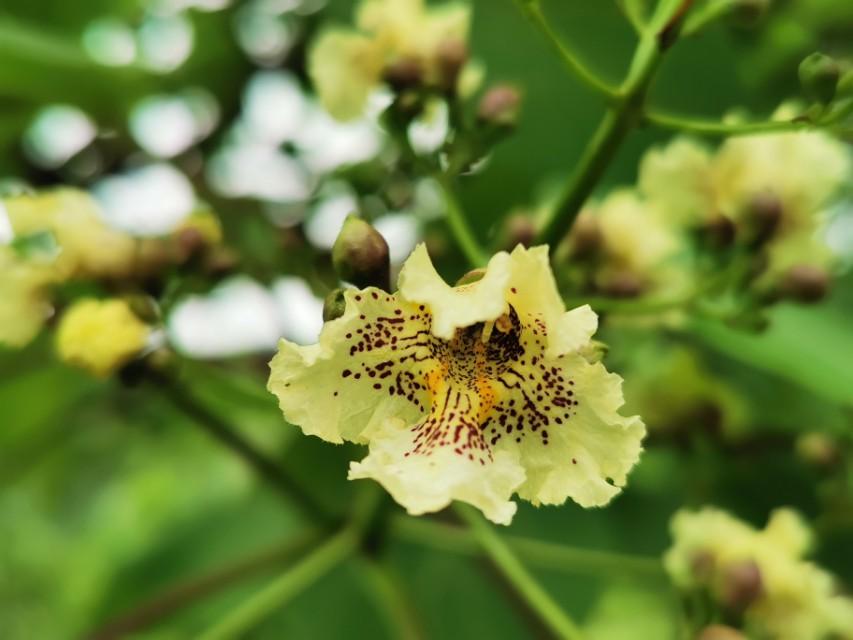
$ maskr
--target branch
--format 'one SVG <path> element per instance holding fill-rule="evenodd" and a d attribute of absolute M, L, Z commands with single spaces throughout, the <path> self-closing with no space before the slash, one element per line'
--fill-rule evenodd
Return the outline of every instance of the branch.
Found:
<path fill-rule="evenodd" d="M 565 67 L 577 78 L 595 92 L 611 100 L 617 98 L 617 90 L 601 79 L 581 62 L 578 56 L 567 46 L 550 26 L 542 11 L 539 0 L 515 0 L 516 4 L 525 16 L 546 38 L 558 52 Z"/>
<path fill-rule="evenodd" d="M 473 268 L 483 267 L 488 261 L 488 256 L 474 235 L 473 231 L 470 227 L 465 213 L 455 194 L 450 178 L 445 175 L 437 175 L 436 179 L 443 193 L 446 207 L 446 219 L 451 232 L 457 244 Z"/>
<path fill-rule="evenodd" d="M 541 619 L 544 624 L 558 637 L 570 640 L 581 638 L 580 630 L 562 609 L 536 581 L 518 559 L 513 552 L 476 511 L 466 505 L 455 503 L 455 510 L 462 520 L 468 524 L 472 535 L 499 572 L 504 576 L 520 597 Z"/>
<path fill-rule="evenodd" d="M 174 407 L 190 418 L 192 422 L 221 444 L 243 459 L 249 466 L 277 492 L 300 509 L 307 517 L 323 523 L 329 523 L 331 518 L 319 504 L 292 478 L 288 472 L 253 445 L 227 423 L 196 400 L 187 388 L 176 379 L 160 372 L 149 371 L 147 379 L 155 385 Z"/>
<path fill-rule="evenodd" d="M 765 133 L 797 131 L 815 127 L 820 125 L 804 119 L 785 121 L 769 121 L 744 123 L 704 120 L 653 111 L 649 111 L 644 116 L 643 120 L 647 123 L 661 128 L 700 135 L 724 137 Z"/>

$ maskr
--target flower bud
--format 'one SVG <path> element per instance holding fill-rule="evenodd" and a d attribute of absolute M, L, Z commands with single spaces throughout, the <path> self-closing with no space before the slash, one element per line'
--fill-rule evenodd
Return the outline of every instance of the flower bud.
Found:
<path fill-rule="evenodd" d="M 537 230 L 531 215 L 523 213 L 515 213 L 505 218 L 504 227 L 505 246 L 509 251 L 519 244 L 525 247 L 530 247 L 534 242 Z"/>
<path fill-rule="evenodd" d="M 328 322 L 336 319 L 344 315 L 346 308 L 346 303 L 343 288 L 336 288 L 327 295 L 324 301 L 322 315 L 324 322 Z"/>
<path fill-rule="evenodd" d="M 332 262 L 340 278 L 359 287 L 376 286 L 388 291 L 390 287 L 390 267 L 389 250 L 386 240 L 367 222 L 351 214 L 346 219 L 332 249 Z"/>
<path fill-rule="evenodd" d="M 806 94 L 811 98 L 823 104 L 829 103 L 834 98 L 840 75 L 840 68 L 837 62 L 832 58 L 819 52 L 815 52 L 804 59 L 799 66 L 799 74 L 800 82 Z"/>
<path fill-rule="evenodd" d="M 805 304 L 815 303 L 823 299 L 829 290 L 829 275 L 825 269 L 814 265 L 802 264 L 791 267 L 784 276 L 781 286 L 782 292 L 786 297 Z"/>
<path fill-rule="evenodd" d="M 760 568 L 752 559 L 729 564 L 724 570 L 720 587 L 720 603 L 733 612 L 743 612 L 763 594 L 763 582 Z"/>
<path fill-rule="evenodd" d="M 486 272 L 486 270 L 482 268 L 478 268 L 468 272 L 458 279 L 455 285 L 457 287 L 463 286 L 467 285 L 472 284 L 482 279 Z"/>
<path fill-rule="evenodd" d="M 836 96 L 840 98 L 853 98 L 853 68 L 850 68 L 842 74 L 837 85 L 836 92 Z"/>
<path fill-rule="evenodd" d="M 719 624 L 715 624 L 706 627 L 700 631 L 695 640 L 748 640 L 746 636 L 735 628 L 728 626 Z"/>
<path fill-rule="evenodd" d="M 186 227 L 178 231 L 175 238 L 179 254 L 181 260 L 184 261 L 202 252 L 207 245 L 207 239 L 201 230 L 194 227 Z"/>
<path fill-rule="evenodd" d="M 516 125 L 519 116 L 521 99 L 519 91 L 510 85 L 496 85 L 488 90 L 482 97 L 478 106 L 477 117 L 481 123 L 488 124 L 503 129 L 511 129 Z"/>
<path fill-rule="evenodd" d="M 729 17 L 734 26 L 748 28 L 756 25 L 767 13 L 771 4 L 771 0 L 736 0 L 732 5 L 730 10 Z"/>
<path fill-rule="evenodd" d="M 753 245 L 763 244 L 770 239 L 778 227 L 783 215 L 784 210 L 781 202 L 777 196 L 770 192 L 763 192 L 754 196 L 748 205 L 744 215 L 745 231 L 749 243 Z"/>
<path fill-rule="evenodd" d="M 603 242 L 603 236 L 598 222 L 592 217 L 588 215 L 581 215 L 575 221 L 569 234 L 569 242 L 572 258 L 579 259 L 589 258 L 595 255 L 601 249 Z"/>
<path fill-rule="evenodd" d="M 403 57 L 385 67 L 383 74 L 383 78 L 393 90 L 397 93 L 420 86 L 423 80 L 423 68 L 421 64 L 417 59 L 409 57 Z"/>
<path fill-rule="evenodd" d="M 729 217 L 722 214 L 717 213 L 707 220 L 701 229 L 702 237 L 709 246 L 715 249 L 723 249 L 729 247 L 734 241 L 736 234 L 736 227 Z"/>
<path fill-rule="evenodd" d="M 604 284 L 600 288 L 603 293 L 608 296 L 618 298 L 634 298 L 640 295 L 644 289 L 643 284 L 639 277 L 633 273 L 627 271 L 623 271 L 608 277 Z"/>
<path fill-rule="evenodd" d="M 460 39 L 451 38 L 443 41 L 440 43 L 436 52 L 436 59 L 438 67 L 439 79 L 440 86 L 443 90 L 451 93 L 455 91 L 459 75 L 461 71 L 468 59 L 468 49 L 466 43 Z"/>
<path fill-rule="evenodd" d="M 831 467 L 838 463 L 842 459 L 836 442 L 833 438 L 825 434 L 818 432 L 813 432 L 802 435 L 797 439 L 795 447 L 796 452 L 800 459 L 816 467 L 824 468 Z"/>

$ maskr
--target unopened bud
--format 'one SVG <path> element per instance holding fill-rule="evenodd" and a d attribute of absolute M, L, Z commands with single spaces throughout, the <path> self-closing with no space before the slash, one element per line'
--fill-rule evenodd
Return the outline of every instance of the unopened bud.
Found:
<path fill-rule="evenodd" d="M 719 624 L 715 624 L 706 627 L 700 631 L 695 640 L 748 640 L 747 636 L 736 629 L 729 626 Z"/>
<path fill-rule="evenodd" d="M 463 286 L 467 285 L 472 284 L 482 279 L 486 272 L 486 270 L 482 268 L 478 268 L 470 271 L 465 274 L 459 278 L 455 285 L 457 287 Z"/>
<path fill-rule="evenodd" d="M 754 26 L 767 14 L 771 4 L 771 0 L 736 0 L 732 5 L 730 10 L 729 17 L 734 26 L 746 28 Z"/>
<path fill-rule="evenodd" d="M 715 249 L 723 249 L 732 245 L 736 235 L 736 227 L 729 217 L 722 214 L 717 213 L 707 220 L 702 227 L 702 236 L 709 246 Z"/>
<path fill-rule="evenodd" d="M 760 568 L 752 559 L 729 564 L 724 571 L 720 588 L 720 602 L 732 612 L 743 612 L 763 594 L 763 582 Z"/>
<path fill-rule="evenodd" d="M 642 292 L 644 287 L 642 282 L 638 276 L 628 271 L 623 271 L 610 276 L 600 288 L 605 295 L 617 298 L 633 298 L 639 296 Z"/>
<path fill-rule="evenodd" d="M 397 93 L 420 86 L 423 80 L 423 68 L 419 60 L 411 57 L 403 57 L 388 65 L 383 72 L 383 78 L 393 90 Z"/>
<path fill-rule="evenodd" d="M 599 224 L 592 216 L 586 215 L 581 215 L 575 221 L 569 234 L 569 243 L 572 257 L 576 259 L 582 259 L 592 257 L 601 249 L 603 242 L 603 236 Z"/>
<path fill-rule="evenodd" d="M 744 217 L 747 240 L 750 244 L 757 245 L 763 244 L 771 238 L 781 222 L 784 210 L 781 202 L 777 196 L 770 192 L 762 192 L 753 197 L 748 206 Z"/>
<path fill-rule="evenodd" d="M 519 116 L 521 99 L 519 91 L 510 85 L 496 85 L 488 90 L 481 99 L 477 111 L 478 120 L 483 123 L 506 129 L 512 128 L 516 125 Z"/>
<path fill-rule="evenodd" d="M 840 98 L 848 98 L 853 97 L 853 68 L 849 68 L 846 72 L 842 73 L 837 85 L 836 92 L 836 96 Z"/>
<path fill-rule="evenodd" d="M 156 300 L 150 296 L 143 294 L 136 294 L 126 297 L 125 299 L 130 309 L 137 318 L 149 324 L 156 324 L 161 320 L 160 311 Z"/>
<path fill-rule="evenodd" d="M 801 459 L 810 464 L 815 466 L 824 468 L 833 466 L 841 460 L 840 453 L 836 441 L 831 437 L 825 434 L 817 432 L 813 432 L 802 435 L 797 439 L 795 447 L 796 452 Z"/>
<path fill-rule="evenodd" d="M 204 249 L 207 244 L 207 240 L 201 230 L 193 227 L 186 227 L 177 232 L 176 241 L 179 253 L 182 260 L 186 260 L 198 254 Z"/>
<path fill-rule="evenodd" d="M 350 215 L 346 219 L 332 250 L 332 258 L 333 264 L 340 278 L 361 288 L 375 286 L 388 291 L 390 287 L 390 268 L 389 249 L 387 243 L 380 233 L 370 224 L 354 215 Z"/>
<path fill-rule="evenodd" d="M 831 102 L 835 95 L 840 76 L 840 68 L 837 62 L 832 58 L 819 52 L 815 52 L 804 59 L 799 66 L 799 76 L 800 82 L 806 94 L 811 98 L 823 104 Z"/>
<path fill-rule="evenodd" d="M 449 92 L 453 92 L 456 87 L 459 74 L 468 59 L 468 48 L 465 42 L 461 39 L 451 38 L 441 42 L 436 52 L 436 60 L 438 65 L 439 75 L 439 81 L 442 89 Z"/>
<path fill-rule="evenodd" d="M 825 269 L 814 265 L 802 264 L 791 267 L 784 276 L 781 286 L 782 292 L 786 297 L 805 304 L 816 303 L 825 297 L 829 288 L 829 275 Z"/>
<path fill-rule="evenodd" d="M 512 249 L 519 244 L 525 247 L 530 247 L 535 240 L 537 230 L 534 221 L 530 215 L 523 213 L 516 213 L 507 217 L 504 223 L 504 227 L 505 245 L 507 249 Z"/>
<path fill-rule="evenodd" d="M 324 301 L 322 315 L 324 322 L 329 322 L 343 316 L 346 310 L 346 303 L 343 288 L 336 288 L 327 295 Z"/>

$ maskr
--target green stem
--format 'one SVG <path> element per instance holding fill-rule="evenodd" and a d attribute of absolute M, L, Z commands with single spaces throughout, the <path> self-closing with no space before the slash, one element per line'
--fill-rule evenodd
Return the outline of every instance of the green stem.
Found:
<path fill-rule="evenodd" d="M 566 183 L 556 203 L 542 223 L 538 237 L 539 242 L 555 246 L 570 229 L 585 202 L 611 162 L 630 130 L 640 118 L 647 88 L 660 62 L 662 53 L 671 43 L 672 34 L 677 32 L 677 22 L 672 22 L 682 15 L 687 2 L 683 1 L 670 9 L 671 2 L 661 2 L 649 26 L 642 35 L 634 54 L 628 74 L 620 89 L 618 102 L 608 109 L 582 154 L 581 158 Z"/>
<path fill-rule="evenodd" d="M 658 558 L 578 548 L 516 536 L 502 535 L 504 542 L 525 561 L 542 569 L 588 575 L 611 575 L 617 577 L 632 576 L 645 579 L 665 579 L 663 568 Z M 401 515 L 392 519 L 392 533 L 405 540 L 447 552 L 475 555 L 480 553 L 480 546 L 469 531 L 460 527 L 420 518 Z"/>
<path fill-rule="evenodd" d="M 713 22 L 724 16 L 732 10 L 735 4 L 734 0 L 717 0 L 716 2 L 712 1 L 706 4 L 702 10 L 695 13 L 688 18 L 685 22 L 682 34 L 683 37 L 691 37 Z"/>
<path fill-rule="evenodd" d="M 661 128 L 700 135 L 713 136 L 734 136 L 764 133 L 797 131 L 821 125 L 805 121 L 769 121 L 746 123 L 710 121 L 657 112 L 649 110 L 643 118 L 645 122 Z"/>
<path fill-rule="evenodd" d="M 322 507 L 279 465 L 264 454 L 225 421 L 196 400 L 190 391 L 175 378 L 159 372 L 149 371 L 148 378 L 175 407 L 215 440 L 237 455 L 276 491 L 294 505 L 308 517 L 319 522 L 328 523 L 331 519 Z"/>
<path fill-rule="evenodd" d="M 357 527 L 348 526 L 336 534 L 331 536 L 300 562 L 226 616 L 222 620 L 200 636 L 200 640 L 225 640 L 241 637 L 277 610 L 344 560 L 357 549 L 360 539 L 360 533 Z"/>
<path fill-rule="evenodd" d="M 617 97 L 617 90 L 605 82 L 583 64 L 578 57 L 562 40 L 551 27 L 543 13 L 539 0 L 514 0 L 520 10 L 527 18 L 546 38 L 558 52 L 565 67 L 576 77 L 591 89 L 611 100 Z"/>
<path fill-rule="evenodd" d="M 638 35 L 642 34 L 645 28 L 645 19 L 643 13 L 642 0 L 616 0 L 617 5 L 633 28 Z"/>
<path fill-rule="evenodd" d="M 389 637 L 401 640 L 418 640 L 424 637 L 423 631 L 418 623 L 414 608 L 406 596 L 395 576 L 375 558 L 362 554 L 357 560 L 358 575 L 365 583 L 380 613 L 386 622 L 389 632 Z"/>
<path fill-rule="evenodd" d="M 469 527 L 473 536 L 494 565 L 524 601 L 556 637 L 570 640 L 581 638 L 580 630 L 562 609 L 536 581 L 506 544 L 475 510 L 468 506 L 457 503 L 455 507 L 456 512 Z"/>
<path fill-rule="evenodd" d="M 467 218 L 455 194 L 449 176 L 441 175 L 435 177 L 442 190 L 445 199 L 447 223 L 455 240 L 472 267 L 476 268 L 483 267 L 488 261 L 488 256 L 476 238 L 468 223 Z"/>
<path fill-rule="evenodd" d="M 317 531 L 308 531 L 270 549 L 266 549 L 249 557 L 223 567 L 209 574 L 177 584 L 145 601 L 119 616 L 107 622 L 87 636 L 90 640 L 116 640 L 150 628 L 176 612 L 255 575 L 268 571 L 299 553 L 317 537 Z"/>

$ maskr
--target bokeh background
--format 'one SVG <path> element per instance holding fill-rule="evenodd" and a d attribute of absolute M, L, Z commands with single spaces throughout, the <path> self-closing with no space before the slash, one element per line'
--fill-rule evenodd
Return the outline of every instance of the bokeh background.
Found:
<path fill-rule="evenodd" d="M 465 263 L 441 228 L 441 201 L 426 185 L 399 180 L 380 198 L 370 193 L 385 141 L 374 121 L 337 125 L 315 104 L 304 71 L 305 43 L 327 21 L 349 22 L 353 4 L 336 0 L 80 0 L 5 0 L 0 8 L 0 175 L 4 192 L 63 183 L 90 188 L 114 217 L 130 229 L 169 223 L 201 197 L 221 216 L 228 243 L 241 257 L 239 276 L 192 282 L 171 311 L 168 331 L 186 360 L 187 380 L 196 394 L 260 445 L 294 469 L 322 502 L 344 508 L 354 495 L 345 470 L 356 449 L 327 446 L 287 426 L 265 387 L 266 364 L 279 335 L 310 343 L 319 331 L 321 298 L 335 284 L 327 255 L 345 214 L 358 206 L 388 239 L 398 263 L 419 239 L 427 239 L 447 279 L 463 274 Z M 166 618 L 139 638 L 190 638 L 276 573 L 275 547 L 307 525 L 235 460 L 149 388 L 92 379 L 56 362 L 48 332 L 22 351 L 0 351 L 0 637 L 15 640 L 83 637 L 106 621 L 171 586 L 262 553 L 274 553 L 261 569 Z M 681 357 L 718 382 L 685 414 L 681 437 L 662 437 L 647 414 L 652 437 L 624 493 L 606 509 L 585 511 L 573 505 L 539 510 L 522 502 L 511 532 L 579 547 L 658 556 L 669 544 L 668 518 L 680 507 L 716 504 L 759 526 L 774 507 L 792 505 L 815 523 L 819 538 L 815 558 L 849 584 L 853 583 L 851 466 L 826 465 L 803 453 L 802 434 L 818 431 L 843 450 L 853 427 L 853 277 L 837 279 L 829 298 L 818 307 L 778 306 L 767 331 L 757 336 L 703 321 L 684 331 L 604 326 L 603 339 L 612 344 L 607 366 L 623 373 L 649 370 L 666 358 Z M 603 111 L 602 102 L 565 73 L 553 52 L 507 0 L 476 0 L 471 47 L 492 81 L 509 81 L 522 89 L 525 103 L 516 133 L 496 150 L 483 171 L 462 181 L 461 197 L 482 239 L 497 239 L 503 217 L 526 206 L 571 168 Z M 795 70 L 802 57 L 816 49 L 850 55 L 853 7 L 847 0 L 780 0 L 758 28 L 722 23 L 677 46 L 653 87 L 651 104 L 709 118 L 738 107 L 762 117 L 799 90 Z M 504 588 L 480 560 L 430 549 L 391 536 L 388 559 L 430 638 L 530 637 L 525 613 L 506 604 Z M 539 568 L 535 571 L 558 601 L 602 638 L 675 638 L 675 601 L 667 585 L 615 572 L 608 575 Z M 251 638 L 378 638 L 389 633 L 365 583 L 370 575 L 354 560 L 331 573 L 260 627 Z M 555 25 L 602 74 L 617 82 L 630 59 L 635 36 L 612 1 L 556 0 L 546 5 Z M 630 135 L 600 189 L 634 182 L 641 154 L 669 133 L 647 128 Z M 671 402 L 674 387 L 648 375 L 627 387 L 629 405 L 648 407 Z M 852 212 L 832 233 L 835 247 L 853 259 Z M 718 437 L 716 428 L 731 421 L 750 436 L 749 447 Z M 423 145 L 441 135 L 440 123 L 424 124 Z"/>

